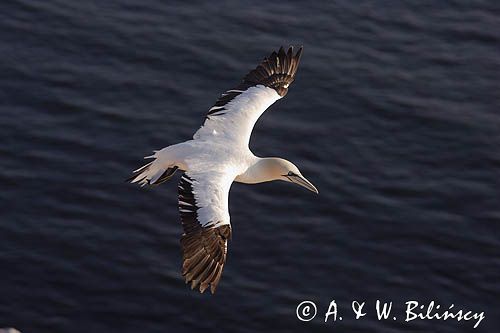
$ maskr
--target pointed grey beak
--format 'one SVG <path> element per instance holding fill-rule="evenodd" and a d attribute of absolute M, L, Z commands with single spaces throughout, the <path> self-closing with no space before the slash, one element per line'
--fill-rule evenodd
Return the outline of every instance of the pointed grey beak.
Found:
<path fill-rule="evenodd" d="M 318 194 L 319 192 L 315 186 L 305 178 L 303 176 L 297 175 L 294 174 L 293 176 L 289 176 L 288 179 L 292 182 L 306 188 L 307 189 Z"/>

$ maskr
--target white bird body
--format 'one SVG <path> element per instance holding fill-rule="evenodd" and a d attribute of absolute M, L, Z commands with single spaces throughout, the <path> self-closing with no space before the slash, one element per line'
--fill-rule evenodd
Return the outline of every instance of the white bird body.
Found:
<path fill-rule="evenodd" d="M 185 172 L 180 181 L 179 188 L 179 209 L 184 230 L 181 242 L 183 250 L 183 275 L 193 288 L 199 285 L 201 293 L 209 286 L 213 294 L 218 284 L 226 258 L 227 248 L 227 239 L 231 237 L 230 219 L 228 205 L 228 194 L 233 181 L 252 184 L 275 180 L 282 180 L 296 183 L 318 193 L 316 188 L 302 176 L 297 167 L 290 162 L 279 158 L 259 158 L 252 153 L 248 146 L 252 130 L 257 120 L 268 107 L 286 94 L 288 87 L 294 79 L 301 53 L 302 48 L 294 55 L 291 47 L 286 54 L 282 47 L 278 53 L 274 52 L 269 59 L 265 59 L 257 68 L 249 73 L 237 88 L 226 91 L 209 111 L 204 123 L 191 140 L 166 147 L 147 157 L 155 160 L 134 171 L 130 180 L 142 185 L 151 184 L 158 184 L 170 179 L 177 169 Z"/>

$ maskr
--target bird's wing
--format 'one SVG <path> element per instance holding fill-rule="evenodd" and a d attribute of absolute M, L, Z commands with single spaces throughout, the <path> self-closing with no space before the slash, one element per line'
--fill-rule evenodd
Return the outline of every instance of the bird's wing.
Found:
<path fill-rule="evenodd" d="M 194 139 L 212 139 L 216 137 L 222 137 L 232 144 L 248 146 L 251 133 L 255 123 L 264 111 L 273 103 L 286 95 L 290 84 L 294 81 L 302 52 L 302 47 L 294 54 L 292 46 L 286 53 L 282 46 L 278 52 L 274 52 L 253 70 L 248 73 L 237 87 L 227 91 L 217 100 L 214 106 L 210 109 L 202 126 L 194 135 Z"/>
<path fill-rule="evenodd" d="M 179 185 L 179 209 L 184 232 L 181 239 L 183 258 L 182 274 L 185 278 L 186 283 L 191 282 L 192 289 L 199 285 L 200 291 L 204 292 L 209 286 L 212 293 L 214 293 L 219 282 L 226 259 L 227 249 L 227 241 L 231 236 L 231 230 L 228 206 L 228 196 L 230 187 L 234 179 L 234 175 L 223 173 L 205 171 L 201 173 L 191 172 L 185 173 L 181 178 Z"/>

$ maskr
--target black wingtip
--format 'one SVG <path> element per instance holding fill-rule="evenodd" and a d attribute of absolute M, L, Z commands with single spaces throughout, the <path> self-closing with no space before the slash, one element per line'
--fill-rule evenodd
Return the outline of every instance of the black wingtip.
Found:
<path fill-rule="evenodd" d="M 295 53 L 295 58 L 297 62 L 300 62 L 300 59 L 302 55 L 303 50 L 303 46 L 301 45 L 298 50 L 296 54 Z"/>
<path fill-rule="evenodd" d="M 255 85 L 263 85 L 267 87 L 272 88 L 282 97 L 286 95 L 289 86 L 293 83 L 298 67 L 303 48 L 302 45 L 298 47 L 298 51 L 294 54 L 294 45 L 289 45 L 288 47 L 281 45 L 278 51 L 274 51 L 262 60 L 260 64 L 253 70 L 247 73 L 240 84 L 230 91 L 222 95 L 216 102 L 213 108 L 209 110 L 206 119 L 212 119 L 211 116 L 217 116 L 225 114 L 225 106 L 242 92 Z"/>
<path fill-rule="evenodd" d="M 296 46 L 292 45 L 289 45 L 287 52 L 285 54 L 284 48 L 285 47 L 281 46 L 278 52 L 279 55 L 283 54 L 286 58 L 293 58 L 296 64 L 294 65 L 297 66 L 300 62 L 300 61 L 303 51 L 303 45 Z M 297 49 L 297 51 L 294 55 L 294 49 Z M 274 51 L 273 54 L 275 53 Z"/>

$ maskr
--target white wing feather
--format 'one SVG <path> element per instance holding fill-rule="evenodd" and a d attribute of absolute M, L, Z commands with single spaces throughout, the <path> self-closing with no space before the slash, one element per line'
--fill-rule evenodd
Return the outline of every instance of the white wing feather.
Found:
<path fill-rule="evenodd" d="M 202 227 L 216 227 L 230 224 L 230 218 L 228 204 L 229 191 L 232 183 L 236 175 L 228 173 L 218 172 L 213 171 L 195 172 L 189 171 L 186 175 L 192 179 L 192 184 L 193 194 L 196 202 L 197 212 L 197 219 Z"/>
<path fill-rule="evenodd" d="M 232 144 L 247 147 L 250 139 L 251 133 L 256 122 L 266 109 L 281 97 L 274 89 L 261 85 L 257 85 L 249 88 L 237 96 L 223 107 L 224 110 L 219 114 L 209 115 L 203 125 L 194 135 L 194 139 L 205 140 L 213 140 L 219 138 L 223 138 Z"/>

